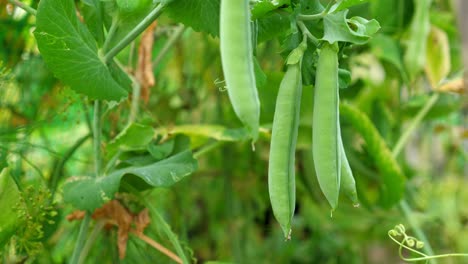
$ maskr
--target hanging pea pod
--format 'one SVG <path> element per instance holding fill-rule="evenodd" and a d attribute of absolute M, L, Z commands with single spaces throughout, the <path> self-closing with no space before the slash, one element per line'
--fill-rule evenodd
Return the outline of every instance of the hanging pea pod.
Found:
<path fill-rule="evenodd" d="M 229 98 L 236 114 L 247 129 L 253 141 L 257 141 L 258 135 L 260 112 L 260 105 L 255 78 L 253 60 L 253 46 L 250 17 L 249 0 L 222 0 L 220 14 L 220 42 L 222 65 L 227 87 Z"/>
<path fill-rule="evenodd" d="M 355 207 L 359 207 L 359 198 L 358 200 L 356 185 L 354 177 L 345 152 L 341 136 L 339 134 L 338 136 L 340 153 L 341 161 L 341 188 L 344 193 L 352 202 Z"/>
<path fill-rule="evenodd" d="M 321 189 L 333 210 L 337 207 L 340 187 L 341 164 L 339 142 L 339 117 L 338 104 L 339 100 L 338 91 L 338 45 L 325 42 L 320 50 L 316 75 L 314 101 L 313 124 L 313 151 L 314 163 L 319 184 Z"/>
<path fill-rule="evenodd" d="M 289 240 L 291 235 L 291 223 L 295 208 L 295 153 L 299 124 L 299 118 L 302 89 L 301 64 L 303 53 L 307 47 L 304 41 L 299 47 L 294 50 L 288 58 L 287 66 L 287 70 L 280 85 L 279 92 L 277 97 L 272 132 L 269 163 L 268 178 L 269 194 L 274 215 L 281 227 L 287 240 Z"/>

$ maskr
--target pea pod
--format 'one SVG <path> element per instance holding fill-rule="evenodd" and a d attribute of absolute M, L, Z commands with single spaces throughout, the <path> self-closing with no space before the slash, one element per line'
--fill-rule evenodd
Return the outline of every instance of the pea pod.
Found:
<path fill-rule="evenodd" d="M 297 49 L 292 52 L 288 60 L 287 70 L 280 85 L 279 92 L 277 97 L 272 132 L 269 161 L 268 176 L 269 195 L 274 215 L 283 230 L 285 236 L 289 241 L 291 234 L 291 223 L 295 207 L 295 151 L 298 132 L 301 96 L 302 92 L 301 61 L 303 52 L 306 48 L 304 41 Z"/>
<path fill-rule="evenodd" d="M 232 105 L 237 116 L 248 130 L 251 137 L 255 142 L 258 137 L 260 106 L 254 73 L 253 58 L 253 50 L 251 28 L 249 4 L 249 0 L 222 0 L 220 14 L 220 42 L 222 65 L 228 93 Z"/>
<path fill-rule="evenodd" d="M 314 101 L 313 122 L 313 151 L 314 163 L 319 184 L 321 189 L 333 210 L 337 207 L 340 188 L 341 160 L 340 158 L 339 139 L 340 135 L 339 131 L 338 90 L 338 49 L 337 44 L 332 45 L 325 42 L 320 51 L 316 74 Z"/>
<path fill-rule="evenodd" d="M 341 136 L 339 134 L 338 136 L 340 153 L 341 163 L 341 188 L 344 193 L 352 202 L 355 207 L 359 207 L 359 202 L 357 194 L 356 185 L 354 177 L 345 152 Z"/>

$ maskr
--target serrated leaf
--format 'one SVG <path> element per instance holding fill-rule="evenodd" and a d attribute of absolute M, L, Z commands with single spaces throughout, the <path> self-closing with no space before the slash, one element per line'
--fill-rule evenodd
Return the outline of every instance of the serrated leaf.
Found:
<path fill-rule="evenodd" d="M 213 36 L 219 36 L 219 22 L 220 0 L 178 0 L 173 2 L 167 6 L 166 11 L 171 19 L 180 22 L 198 32 L 205 32 Z"/>
<path fill-rule="evenodd" d="M 339 12 L 331 14 L 327 14 L 324 18 L 324 35 L 322 39 L 332 44 L 339 41 L 349 42 L 355 44 L 365 44 L 371 37 L 374 34 L 381 28 L 379 24 L 375 19 L 369 20 L 365 19 L 361 17 L 354 17 L 346 20 L 346 16 L 349 10 L 344 10 Z"/>
<path fill-rule="evenodd" d="M 426 56 L 427 62 L 425 65 L 425 71 L 433 89 L 437 88 L 442 80 L 449 74 L 451 66 L 450 47 L 447 35 L 446 33 L 438 28 L 433 26 L 429 34 L 427 41 L 427 51 Z"/>
<path fill-rule="evenodd" d="M 77 17 L 73 0 L 41 0 L 37 12 L 37 27 L 34 33 L 42 56 L 50 69 L 58 78 L 77 92 L 85 95 L 92 99 L 113 100 L 119 100 L 127 96 L 127 92 L 123 86 L 116 82 L 109 70 L 108 66 L 103 62 L 101 57 L 98 53 L 98 49 L 97 44 L 89 30 L 81 23 Z"/>
<path fill-rule="evenodd" d="M 75 177 L 66 182 L 63 188 L 64 197 L 64 201 L 71 204 L 78 209 L 92 211 L 101 206 L 106 202 L 110 201 L 118 190 L 128 184 L 139 190 L 158 187 L 170 187 L 192 173 L 197 169 L 197 162 L 193 157 L 191 151 L 187 150 L 176 155 L 164 160 L 146 166 L 136 167 L 129 167 L 115 171 L 106 176 L 97 178 L 87 177 Z"/>

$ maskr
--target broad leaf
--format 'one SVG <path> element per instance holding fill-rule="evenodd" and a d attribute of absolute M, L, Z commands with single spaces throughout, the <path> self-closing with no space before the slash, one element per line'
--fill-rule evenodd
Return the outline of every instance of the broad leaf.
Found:
<path fill-rule="evenodd" d="M 34 34 L 37 40 L 38 46 L 45 61 L 52 72 L 62 81 L 76 91 L 87 96 L 92 99 L 115 100 L 119 100 L 128 95 L 125 87 L 114 79 L 107 65 L 102 61 L 102 57 L 98 53 L 98 49 L 96 41 L 93 36 L 89 31 L 79 20 L 76 15 L 76 9 L 72 0 L 41 0 L 37 12 L 37 28 Z"/>
<path fill-rule="evenodd" d="M 375 20 L 367 20 L 361 17 L 354 17 L 346 20 L 346 17 L 348 10 L 326 15 L 324 18 L 324 35 L 322 39 L 327 41 L 332 44 L 338 41 L 349 42 L 355 44 L 365 44 L 371 37 L 374 34 L 380 29 L 379 23 Z"/>
<path fill-rule="evenodd" d="M 219 36 L 219 20 L 220 0 L 178 0 L 173 2 L 167 6 L 166 10 L 168 14 L 172 19 L 185 25 L 190 27 L 196 31 L 200 32 L 205 32 L 213 36 Z"/>
<path fill-rule="evenodd" d="M 115 171 L 106 176 L 97 178 L 87 177 L 75 177 L 70 179 L 63 187 L 64 198 L 65 202 L 70 203 L 78 209 L 92 211 L 112 199 L 115 193 L 126 185 L 130 185 L 134 188 L 141 190 L 153 187 L 170 187 L 192 173 L 197 169 L 197 162 L 193 157 L 190 151 L 187 150 L 176 155 L 164 160 L 146 166 L 136 167 L 129 167 Z"/>

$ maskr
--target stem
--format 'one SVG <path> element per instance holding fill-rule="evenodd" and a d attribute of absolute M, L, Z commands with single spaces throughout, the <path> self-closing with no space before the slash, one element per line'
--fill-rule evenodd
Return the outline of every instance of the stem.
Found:
<path fill-rule="evenodd" d="M 95 176 L 98 177 L 101 175 L 101 151 L 100 147 L 101 143 L 101 132 L 102 128 L 101 119 L 101 103 L 100 99 L 95 101 L 94 110 L 93 131 L 94 152 Z"/>
<path fill-rule="evenodd" d="M 222 141 L 217 141 L 206 145 L 199 150 L 193 154 L 194 158 L 197 159 L 201 156 L 220 146 L 225 143 Z"/>
<path fill-rule="evenodd" d="M 91 213 L 87 212 L 81 224 L 80 229 L 74 250 L 72 256 L 70 263 L 71 264 L 78 264 L 82 250 L 85 242 L 87 231 L 90 223 L 91 217 Z"/>
<path fill-rule="evenodd" d="M 96 100 L 94 105 L 93 134 L 94 152 L 95 174 L 97 178 L 101 172 L 101 152 L 100 148 L 101 140 L 101 132 L 102 126 L 101 121 L 101 101 Z M 91 218 L 91 212 L 87 211 L 85 216 L 81 224 L 80 229 L 75 247 L 72 256 L 70 263 L 73 264 L 78 264 L 79 260 L 84 261 L 86 251 L 82 250 L 84 245 Z"/>
<path fill-rule="evenodd" d="M 175 42 L 180 38 L 185 30 L 183 23 L 176 28 L 174 32 L 167 41 L 164 46 L 160 51 L 157 56 L 153 62 L 153 67 L 157 66 L 168 52 L 173 47 Z"/>
<path fill-rule="evenodd" d="M 164 4 L 159 4 L 156 8 L 151 11 L 137 26 L 131 31 L 114 47 L 105 55 L 104 60 L 107 64 L 122 50 L 129 44 L 139 35 L 155 20 L 160 16 L 165 6 Z"/>
<path fill-rule="evenodd" d="M 61 173 L 66 163 L 72 156 L 75 152 L 75 151 L 93 134 L 89 133 L 77 141 L 63 156 L 59 161 L 57 165 L 54 168 L 51 174 L 50 182 L 49 187 L 50 185 L 51 196 L 50 200 L 53 201 L 58 181 L 60 178 Z"/>
<path fill-rule="evenodd" d="M 310 32 L 302 21 L 297 21 L 297 23 L 300 28 L 302 32 L 313 44 L 317 46 L 319 41 L 318 40 L 315 36 L 313 36 L 311 32 Z"/>
<path fill-rule="evenodd" d="M 334 3 L 334 1 L 330 1 L 326 8 L 320 13 L 316 14 L 310 15 L 299 14 L 297 17 L 298 20 L 308 21 L 321 19 L 322 18 L 327 15 Z"/>
<path fill-rule="evenodd" d="M 437 101 L 439 97 L 439 93 L 434 93 L 429 99 L 424 106 L 418 113 L 414 119 L 412 121 L 409 126 L 403 134 L 399 139 L 396 145 L 392 151 L 392 155 L 396 158 L 401 152 L 408 141 L 411 135 L 427 114 Z"/>
<path fill-rule="evenodd" d="M 118 15 L 112 19 L 112 23 L 108 33 L 107 35 L 102 49 L 104 53 L 107 52 L 109 46 L 116 32 L 120 20 Z"/>
<path fill-rule="evenodd" d="M 78 263 L 80 264 L 84 263 L 84 260 L 85 258 L 88 254 L 98 235 L 102 229 L 105 225 L 105 221 L 100 221 L 98 222 L 97 222 L 93 229 L 82 250 L 80 255 Z"/>
<path fill-rule="evenodd" d="M 170 258 L 176 262 L 182 264 L 183 262 L 180 257 L 179 257 L 171 251 L 157 242 L 142 233 L 131 231 L 134 235 L 135 235 L 140 239 L 148 244 L 154 248 Z"/>
<path fill-rule="evenodd" d="M 424 251 L 426 255 L 430 255 L 430 256 L 434 255 L 434 252 L 424 232 L 417 221 L 415 221 L 413 216 L 413 212 L 410 206 L 406 200 L 402 200 L 399 205 L 405 217 L 409 223 L 409 224 L 414 231 L 414 232 L 417 238 L 423 242 L 424 242 L 424 248 L 421 250 Z M 431 264 L 436 262 L 431 260 Z"/>
<path fill-rule="evenodd" d="M 429 111 L 434 105 L 439 97 L 439 94 L 435 93 L 437 94 L 432 95 L 430 99 L 426 102 L 425 106 L 421 109 L 413 120 L 408 128 L 399 139 L 396 145 L 392 151 L 392 155 L 395 159 L 399 155 L 411 135 Z M 405 217 L 414 231 L 418 238 L 426 244 L 423 250 L 427 255 L 434 255 L 433 250 L 424 232 L 417 221 L 415 221 L 413 216 L 413 212 L 410 206 L 407 201 L 403 199 L 399 204 L 402 211 Z M 435 261 L 429 260 L 431 263 L 435 263 Z"/>
<path fill-rule="evenodd" d="M 10 3 L 15 5 L 22 9 L 28 13 L 35 16 L 37 15 L 37 11 L 33 8 L 28 5 L 25 4 L 17 0 L 8 0 Z"/>

